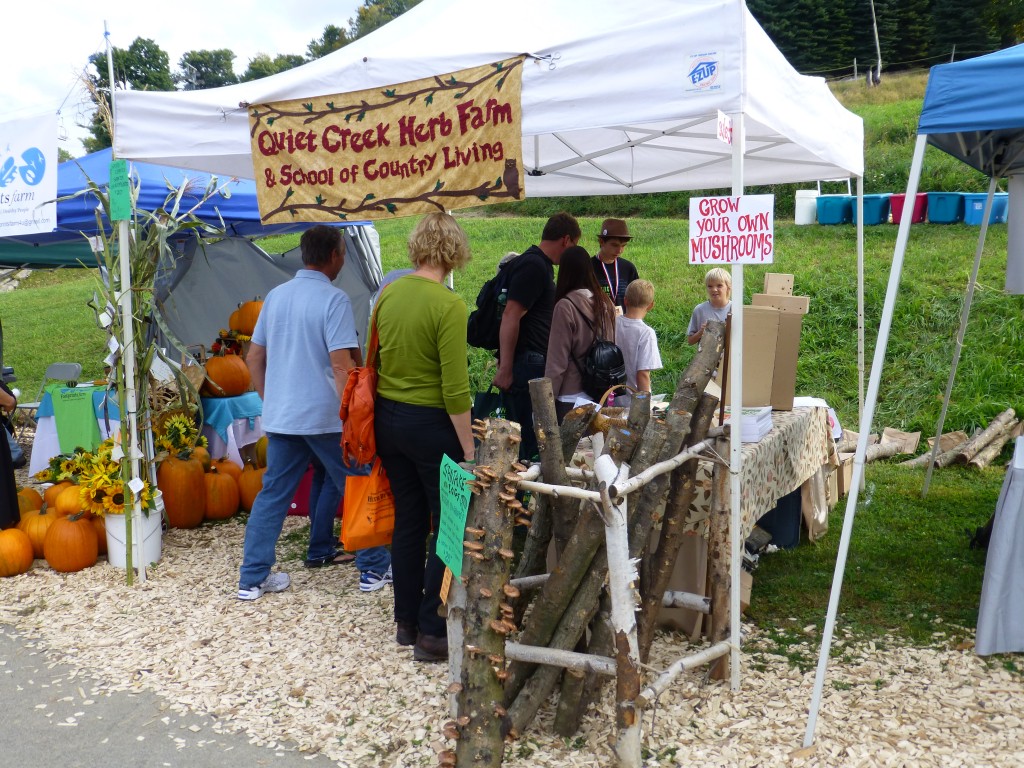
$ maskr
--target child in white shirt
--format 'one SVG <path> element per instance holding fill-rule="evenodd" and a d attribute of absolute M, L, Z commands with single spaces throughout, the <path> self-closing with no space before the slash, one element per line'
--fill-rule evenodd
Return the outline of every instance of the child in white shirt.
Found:
<path fill-rule="evenodd" d="M 655 331 L 644 322 L 644 318 L 654 305 L 654 288 L 651 282 L 643 279 L 636 279 L 629 283 L 625 291 L 623 315 L 616 317 L 616 343 L 622 351 L 627 375 L 627 383 L 639 391 L 651 392 L 651 371 L 663 368 Z M 629 407 L 629 397 L 616 394 L 615 406 Z"/>

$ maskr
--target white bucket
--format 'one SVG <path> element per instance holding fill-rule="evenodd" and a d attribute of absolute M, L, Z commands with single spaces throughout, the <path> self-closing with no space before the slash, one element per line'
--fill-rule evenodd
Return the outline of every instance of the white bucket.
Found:
<path fill-rule="evenodd" d="M 159 510 L 150 510 L 148 516 L 144 513 L 138 518 L 133 520 L 133 568 L 140 567 L 140 559 L 136 527 L 141 524 L 143 545 L 142 545 L 144 565 L 150 565 L 160 560 L 162 549 L 162 515 Z M 126 553 L 125 514 L 111 514 L 104 517 L 107 542 L 107 560 L 113 567 L 126 569 Z"/>
<path fill-rule="evenodd" d="M 817 202 L 818 193 L 817 190 L 797 190 L 795 200 L 795 224 L 800 225 L 809 225 L 814 224 L 816 220 Z"/>

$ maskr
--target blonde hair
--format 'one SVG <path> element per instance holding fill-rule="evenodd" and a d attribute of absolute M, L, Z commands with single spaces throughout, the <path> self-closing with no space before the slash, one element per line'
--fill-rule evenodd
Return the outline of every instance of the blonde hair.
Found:
<path fill-rule="evenodd" d="M 417 268 L 425 265 L 443 267 L 446 272 L 461 268 L 471 260 L 470 248 L 467 236 L 452 216 L 446 213 L 436 212 L 428 214 L 419 222 L 411 233 L 408 240 L 409 261 Z"/>
<path fill-rule="evenodd" d="M 650 281 L 642 279 L 636 279 L 628 284 L 625 292 L 624 303 L 629 306 L 635 308 L 647 308 L 652 305 L 654 298 L 654 286 Z"/>
<path fill-rule="evenodd" d="M 705 276 L 705 285 L 707 285 L 714 281 L 722 282 L 729 288 L 731 293 L 732 282 L 731 275 L 728 270 L 720 267 L 716 267 L 708 271 Z"/>

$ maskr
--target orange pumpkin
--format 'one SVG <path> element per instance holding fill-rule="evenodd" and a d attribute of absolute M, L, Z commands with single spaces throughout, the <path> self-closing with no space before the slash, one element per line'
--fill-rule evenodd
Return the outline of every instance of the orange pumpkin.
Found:
<path fill-rule="evenodd" d="M 43 545 L 46 533 L 58 516 L 48 508 L 43 509 L 25 514 L 19 523 L 18 528 L 28 535 L 35 558 L 43 558 Z"/>
<path fill-rule="evenodd" d="M 209 472 L 211 468 L 211 464 L 212 460 L 208 450 L 205 446 L 196 445 L 192 452 L 192 457 L 198 459 L 203 466 L 205 472 Z"/>
<path fill-rule="evenodd" d="M 27 572 L 31 568 L 34 557 L 32 543 L 24 532 L 16 528 L 0 530 L 0 577 L 5 577 L 17 575 Z"/>
<path fill-rule="evenodd" d="M 83 515 L 74 515 L 67 517 L 57 517 L 47 532 L 44 542 L 44 557 L 52 568 L 59 572 L 75 572 L 94 565 L 98 559 L 98 547 L 95 529 L 89 520 Z"/>
<path fill-rule="evenodd" d="M 206 379 L 201 390 L 202 394 L 212 397 L 231 397 L 241 395 L 249 389 L 251 382 L 251 376 L 243 358 L 237 355 L 224 355 L 210 358 L 206 363 Z"/>
<path fill-rule="evenodd" d="M 107 552 L 107 544 L 105 524 L 105 518 L 101 516 L 94 516 L 90 521 L 94 529 L 97 538 L 98 554 L 104 556 Z"/>
<path fill-rule="evenodd" d="M 255 500 L 262 487 L 265 468 L 258 468 L 250 461 L 248 460 L 237 481 L 239 489 L 240 504 L 241 508 L 247 511 L 251 511 Z"/>
<path fill-rule="evenodd" d="M 19 510 L 23 512 L 26 511 L 37 510 L 41 508 L 43 503 L 43 496 L 36 490 L 26 486 L 18 491 L 19 503 Z"/>
<path fill-rule="evenodd" d="M 81 488 L 77 485 L 70 485 L 61 492 L 57 497 L 54 506 L 54 511 L 59 515 L 64 515 L 64 516 L 77 514 L 83 511 L 83 506 L 81 496 Z"/>
<path fill-rule="evenodd" d="M 220 474 L 214 466 L 204 477 L 206 492 L 206 505 L 205 518 L 209 520 L 221 520 L 229 518 L 239 510 L 239 490 L 237 482 L 230 474 Z"/>
<path fill-rule="evenodd" d="M 256 441 L 254 450 L 255 454 L 255 460 L 257 467 L 267 467 L 267 462 L 266 455 L 268 443 L 268 437 L 265 434 Z"/>
<path fill-rule="evenodd" d="M 236 308 L 229 316 L 229 320 L 228 327 L 229 329 L 237 332 L 239 330 L 240 318 L 240 309 Z"/>
<path fill-rule="evenodd" d="M 44 491 L 44 502 L 47 507 L 52 509 L 55 505 L 57 497 L 65 489 L 74 484 L 65 480 L 51 486 Z"/>
<path fill-rule="evenodd" d="M 205 513 L 205 488 L 203 467 L 198 459 L 192 458 L 183 460 L 175 456 L 170 456 L 160 463 L 157 472 L 157 484 L 162 493 L 168 522 L 171 527 L 182 528 L 194 528 L 201 524 Z"/>
<path fill-rule="evenodd" d="M 235 330 L 239 333 L 247 336 L 251 336 L 254 330 L 264 302 L 257 296 L 254 300 L 245 302 L 239 305 L 238 313 L 231 316 L 235 318 L 235 324 L 231 325 L 231 329 Z"/>
<path fill-rule="evenodd" d="M 236 482 L 242 471 L 242 467 L 225 456 L 225 457 L 211 461 L 211 470 L 215 468 L 220 474 L 231 476 Z"/>

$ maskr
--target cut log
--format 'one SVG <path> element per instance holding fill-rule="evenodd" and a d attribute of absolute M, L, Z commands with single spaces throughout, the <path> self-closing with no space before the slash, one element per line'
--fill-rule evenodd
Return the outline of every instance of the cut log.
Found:
<path fill-rule="evenodd" d="M 553 485 L 566 486 L 570 485 L 566 472 L 566 460 L 563 453 L 560 430 L 557 420 L 551 382 L 548 378 L 530 380 L 528 385 L 534 410 L 534 422 L 541 463 L 542 476 L 545 482 Z M 560 555 L 579 515 L 579 501 L 571 498 L 559 497 L 549 504 L 552 516 L 552 534 L 555 544 L 556 554 Z"/>
<path fill-rule="evenodd" d="M 965 442 L 939 455 L 936 459 L 934 467 L 942 468 L 951 464 L 966 444 Z"/>
<path fill-rule="evenodd" d="M 490 419 L 487 434 L 477 452 L 478 464 L 474 473 L 483 486 L 482 493 L 473 497 L 466 525 L 474 530 L 472 555 L 464 558 L 462 581 L 465 587 L 465 606 L 462 624 L 464 643 L 455 725 L 457 764 L 498 767 L 502 763 L 505 737 L 511 727 L 502 704 L 505 671 L 504 638 L 515 627 L 503 617 L 504 588 L 509 580 L 514 508 L 500 497 L 510 495 L 500 478 L 511 471 L 521 442 L 519 425 L 505 420 Z"/>
<path fill-rule="evenodd" d="M 864 460 L 867 463 L 883 458 L 887 458 L 895 455 L 901 452 L 902 447 L 900 443 L 892 442 L 894 443 L 870 445 L 866 448 Z"/>
<path fill-rule="evenodd" d="M 967 464 L 980 451 L 994 439 L 1001 434 L 1006 425 L 1014 421 L 1015 411 L 1009 407 L 993 419 L 985 429 L 970 440 L 959 452 L 954 458 L 953 462 L 959 464 Z"/>
<path fill-rule="evenodd" d="M 994 438 L 968 462 L 968 466 L 977 469 L 981 469 L 989 465 L 1002 451 L 1007 442 L 1015 436 L 1020 422 L 1015 420 L 1004 426 L 1003 430 Z"/>

